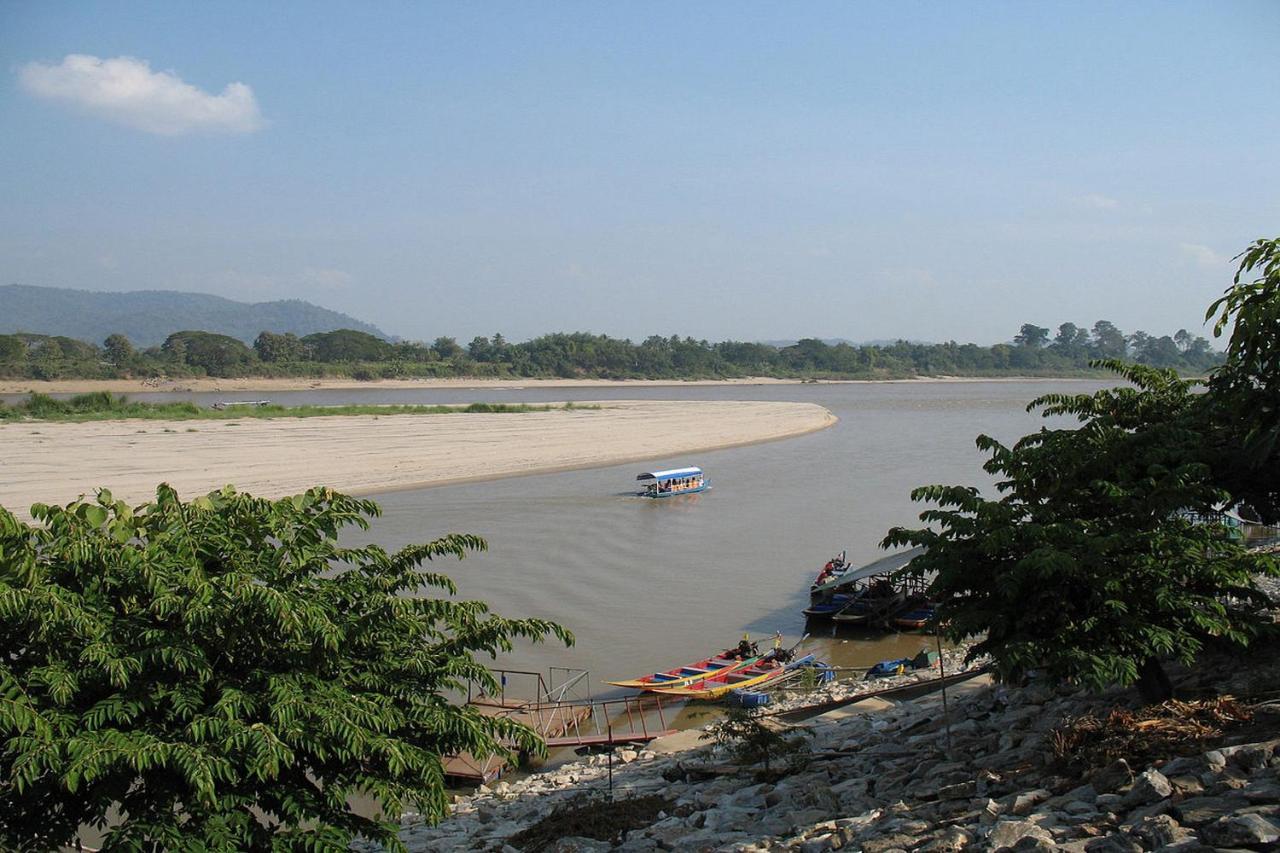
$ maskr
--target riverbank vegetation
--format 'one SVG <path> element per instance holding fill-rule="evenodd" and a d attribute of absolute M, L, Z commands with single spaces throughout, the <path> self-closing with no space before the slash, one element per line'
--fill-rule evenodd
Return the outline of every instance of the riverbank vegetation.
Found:
<path fill-rule="evenodd" d="M 930 591 L 940 602 L 938 621 L 954 640 L 981 637 L 970 653 L 991 655 L 1003 677 L 1016 680 L 1033 670 L 1096 688 L 1137 682 L 1148 701 L 1169 698 L 1165 660 L 1190 664 L 1207 648 L 1224 644 L 1242 646 L 1275 629 L 1253 578 L 1280 573 L 1275 555 L 1247 551 L 1222 513 L 1226 508 L 1271 524 L 1280 521 L 1280 239 L 1259 241 L 1243 254 L 1233 286 L 1208 309 L 1218 334 L 1231 325 L 1226 362 L 1211 375 L 1203 392 L 1171 371 L 1113 361 L 1099 362 L 1131 385 L 1083 395 L 1047 395 L 1031 403 L 1029 409 L 1076 418 L 1078 427 L 1039 430 L 1008 446 L 986 435 L 977 437 L 978 448 L 990 455 L 984 469 L 997 479 L 1000 497 L 984 497 L 976 487 L 932 485 L 914 490 L 912 499 L 937 505 L 919 515 L 926 528 L 891 530 L 884 546 L 923 545 L 929 550 L 910 564 L 909 572 L 933 578 Z"/>
<path fill-rule="evenodd" d="M 127 419 L 162 420 L 206 420 L 294 418 L 366 415 L 379 416 L 412 415 L 522 413 L 600 409 L 599 405 L 568 402 L 560 405 L 473 403 L 465 405 L 389 405 L 287 406 L 276 404 L 231 404 L 218 409 L 203 408 L 192 402 L 151 403 L 132 400 L 105 392 L 92 392 L 60 400 L 43 394 L 31 394 L 26 400 L 10 405 L 0 402 L 0 423 L 8 421 L 37 421 L 76 422 Z"/>
<path fill-rule="evenodd" d="M 435 822 L 448 813 L 440 756 L 546 750 L 530 728 L 448 701 L 471 688 L 496 696 L 500 686 L 481 659 L 512 650 L 515 640 L 573 642 L 571 633 L 546 619 L 505 619 L 478 602 L 452 600 L 456 590 L 449 578 L 422 565 L 485 550 L 484 539 L 456 533 L 389 553 L 378 546 L 342 547 L 338 538 L 347 527 L 366 529 L 379 510 L 376 504 L 321 488 L 275 502 L 224 490 L 184 502 L 165 485 L 150 504 L 132 509 L 106 491 L 63 508 L 35 505 L 30 526 L 0 508 L 0 633 L 6 640 L 0 678 L 0 846 L 7 850 L 49 850 L 73 847 L 82 824 L 105 829 L 104 850 L 346 850 L 357 835 L 398 851 L 400 814 L 410 809 Z M 376 799 L 378 813 L 365 817 L 347 806 L 355 795 Z"/>
<path fill-rule="evenodd" d="M 1025 323 L 1011 342 L 986 347 L 975 344 L 898 342 L 862 345 L 806 338 L 790 345 L 653 336 L 639 343 L 585 332 L 548 334 L 522 343 L 510 343 L 501 334 L 474 338 L 465 348 L 452 338 L 440 337 L 433 342 L 390 342 L 361 331 L 343 329 L 300 337 L 263 331 L 251 346 L 235 338 L 201 331 L 175 331 L 161 346 L 138 351 L 124 335 L 112 334 L 100 345 L 73 339 L 32 334 L 0 335 L 0 378 L 40 380 L 181 377 L 342 377 L 358 379 L 459 377 L 704 379 L 755 376 L 790 378 L 877 379 L 923 376 L 1077 375 L 1098 373 L 1090 364 L 1097 359 L 1123 359 L 1198 376 L 1222 361 L 1204 338 L 1182 330 L 1171 336 L 1154 336 L 1141 331 L 1127 334 L 1105 319 L 1089 329 L 1063 322 L 1054 333 L 1048 328 Z"/>

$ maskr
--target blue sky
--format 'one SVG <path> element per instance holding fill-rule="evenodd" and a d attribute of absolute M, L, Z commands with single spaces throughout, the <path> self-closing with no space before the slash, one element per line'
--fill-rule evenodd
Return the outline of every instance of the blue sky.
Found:
<path fill-rule="evenodd" d="M 1158 334 L 1200 327 L 1205 307 L 1229 282 L 1232 256 L 1257 237 L 1280 234 L 1280 3 L 452 3 L 7 3 L 0 6 L 0 282 L 110 290 L 185 289 L 252 301 L 298 297 L 351 313 L 407 338 L 502 333 L 516 340 L 553 330 L 749 339 L 820 337 L 1009 340 L 1021 323 L 1090 325 L 1099 318 Z M 134 74 L 139 82 L 124 100 L 102 94 L 107 71 Z"/>

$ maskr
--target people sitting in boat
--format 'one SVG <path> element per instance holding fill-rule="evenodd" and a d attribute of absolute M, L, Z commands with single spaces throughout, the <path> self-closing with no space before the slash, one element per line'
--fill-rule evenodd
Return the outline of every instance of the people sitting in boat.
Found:
<path fill-rule="evenodd" d="M 731 655 L 734 659 L 743 660 L 756 654 L 757 650 L 756 644 L 751 642 L 748 634 L 744 634 L 742 639 L 736 648 L 732 651 Z"/>

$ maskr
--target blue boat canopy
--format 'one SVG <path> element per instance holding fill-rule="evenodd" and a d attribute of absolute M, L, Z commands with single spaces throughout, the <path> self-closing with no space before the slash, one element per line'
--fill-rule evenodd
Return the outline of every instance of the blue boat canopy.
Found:
<path fill-rule="evenodd" d="M 643 473 L 636 477 L 637 480 L 655 480 L 659 482 L 686 477 L 701 476 L 703 472 L 700 468 L 694 467 L 683 468 Z"/>

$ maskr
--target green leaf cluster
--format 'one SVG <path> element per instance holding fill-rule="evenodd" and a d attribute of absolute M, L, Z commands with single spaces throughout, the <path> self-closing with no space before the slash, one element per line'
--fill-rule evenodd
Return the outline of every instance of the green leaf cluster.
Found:
<path fill-rule="evenodd" d="M 486 548 L 478 536 L 452 534 L 391 553 L 376 545 L 344 548 L 338 537 L 346 527 L 366 528 L 378 505 L 321 488 L 274 502 L 225 489 L 184 503 L 171 488 L 160 486 L 154 502 L 132 509 L 102 489 L 95 500 L 32 508 L 35 526 L 0 511 L 0 848 L 51 848 L 73 842 L 80 824 L 108 827 L 106 847 L 137 850 L 344 849 L 359 835 L 399 850 L 398 819 L 410 808 L 435 821 L 447 813 L 440 756 L 465 751 L 481 755 L 543 748 L 534 731 L 450 702 L 469 682 L 496 691 L 493 675 L 478 659 L 509 651 L 515 639 L 573 641 L 566 629 L 541 619 L 506 619 L 479 602 L 455 600 L 453 582 L 423 564 Z M 377 817 L 361 817 L 348 805 L 354 797 L 372 798 L 381 808 Z"/>
<path fill-rule="evenodd" d="M 906 571 L 931 579 L 930 593 L 940 601 L 939 621 L 952 639 L 980 638 L 969 655 L 990 654 L 1003 677 L 1016 678 L 1032 668 L 1096 688 L 1138 681 L 1146 689 L 1162 688 L 1162 658 L 1191 662 L 1211 641 L 1247 645 L 1269 622 L 1262 612 L 1268 602 L 1255 587 L 1254 576 L 1280 573 L 1273 556 L 1249 552 L 1226 525 L 1210 522 L 1222 507 L 1238 505 L 1266 519 L 1280 515 L 1274 418 L 1280 387 L 1280 241 L 1260 241 L 1242 257 L 1242 274 L 1255 265 L 1265 270 L 1262 280 L 1237 283 L 1210 311 L 1220 310 L 1219 331 L 1233 315 L 1236 320 L 1226 363 L 1203 389 L 1170 371 L 1112 360 L 1096 362 L 1127 380 L 1130 385 L 1084 395 L 1044 395 L 1028 407 L 1049 416 L 1074 416 L 1079 427 L 1041 430 L 1007 446 L 984 434 L 976 442 L 989 456 L 984 469 L 997 478 L 997 497 L 986 497 L 973 487 L 935 485 L 915 489 L 911 498 L 936 505 L 920 514 L 925 528 L 892 528 L 883 546 L 927 546 Z"/>

